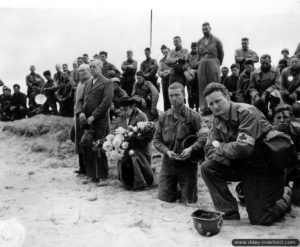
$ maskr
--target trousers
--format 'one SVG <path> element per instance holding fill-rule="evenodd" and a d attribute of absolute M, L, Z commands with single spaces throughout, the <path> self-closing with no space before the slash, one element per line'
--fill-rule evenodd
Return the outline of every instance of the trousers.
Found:
<path fill-rule="evenodd" d="M 187 161 L 177 161 L 171 160 L 164 154 L 162 166 L 159 176 L 158 183 L 159 196 L 158 196 L 160 200 L 170 202 L 175 202 L 178 198 L 182 202 L 187 203 L 193 203 L 197 201 L 197 164 Z"/>
<path fill-rule="evenodd" d="M 201 58 L 197 73 L 198 80 L 199 100 L 199 106 L 201 111 L 206 108 L 207 104 L 203 93 L 205 88 L 209 83 L 214 82 L 220 82 L 220 63 L 217 57 L 215 58 Z"/>
<path fill-rule="evenodd" d="M 279 204 L 282 199 L 284 190 L 284 185 L 283 172 L 276 172 L 267 168 L 254 168 L 243 162 L 237 162 L 229 166 L 225 166 L 212 160 L 209 160 L 202 163 L 201 168 L 202 177 L 208 188 L 214 205 L 217 211 L 227 212 L 238 211 L 238 207 L 237 202 L 228 188 L 227 181 L 242 181 L 246 207 L 249 219 L 251 224 L 260 225 L 270 225 L 284 215 L 285 211 Z"/>

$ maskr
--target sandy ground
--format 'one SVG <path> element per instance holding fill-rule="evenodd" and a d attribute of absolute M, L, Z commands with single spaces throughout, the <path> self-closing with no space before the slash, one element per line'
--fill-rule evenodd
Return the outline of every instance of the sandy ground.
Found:
<path fill-rule="evenodd" d="M 0 131 L 0 196 L 0 247 L 21 246 L 41 246 L 45 247 L 74 246 L 157 246 L 231 246 L 232 239 L 237 238 L 299 238 L 300 212 L 300 207 L 292 207 L 291 213 L 286 215 L 285 220 L 270 227 L 256 226 L 250 225 L 244 208 L 240 209 L 242 220 L 238 221 L 225 222 L 220 233 L 213 237 L 204 237 L 199 235 L 193 227 L 191 213 L 199 207 L 213 209 L 210 197 L 200 175 L 199 178 L 199 199 L 197 204 L 191 205 L 173 204 L 161 202 L 157 198 L 157 186 L 148 190 L 136 192 L 124 190 L 115 178 L 115 169 L 111 168 L 110 185 L 105 187 L 97 187 L 93 184 L 81 184 L 85 180 L 77 177 L 73 172 L 78 166 L 76 156 L 64 157 L 54 154 L 32 151 L 32 144 L 38 141 L 34 138 L 17 137 Z M 159 171 L 159 161 L 155 165 Z"/>

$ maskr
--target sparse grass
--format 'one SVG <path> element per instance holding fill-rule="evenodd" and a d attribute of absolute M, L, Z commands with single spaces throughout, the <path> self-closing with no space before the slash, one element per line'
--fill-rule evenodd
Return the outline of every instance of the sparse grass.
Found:
<path fill-rule="evenodd" d="M 30 148 L 30 152 L 44 152 L 53 153 L 65 158 L 69 155 L 74 153 L 74 145 L 69 139 L 69 133 L 73 125 L 73 119 L 56 116 L 37 115 L 32 118 L 29 118 L 3 124 L 2 131 L 16 135 L 22 137 L 26 138 L 26 141 Z"/>
<path fill-rule="evenodd" d="M 69 132 L 73 124 L 73 118 L 66 118 L 57 116 L 38 115 L 28 119 L 24 119 L 5 124 L 2 129 L 2 131 L 7 131 L 19 136 L 31 137 L 35 137 L 48 134 L 51 134 L 56 136 L 58 142 L 63 142 L 67 140 L 69 136 Z"/>
<path fill-rule="evenodd" d="M 46 147 L 44 144 L 37 143 L 33 143 L 31 146 L 31 151 L 34 152 L 44 152 L 48 151 L 47 145 Z"/>

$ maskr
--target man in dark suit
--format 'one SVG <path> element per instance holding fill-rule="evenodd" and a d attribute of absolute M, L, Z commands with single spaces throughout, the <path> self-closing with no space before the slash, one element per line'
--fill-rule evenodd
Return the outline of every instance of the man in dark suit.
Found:
<path fill-rule="evenodd" d="M 110 125 L 109 110 L 112 103 L 113 93 L 113 82 L 103 76 L 102 71 L 103 65 L 100 60 L 91 60 L 90 65 L 91 72 L 93 79 L 86 84 L 81 102 L 82 103 L 81 108 L 77 114 L 78 114 L 80 121 L 86 128 L 90 128 L 94 130 L 94 139 L 96 140 L 104 138 L 110 131 Z M 104 153 L 93 152 L 91 147 L 83 147 L 83 156 L 86 167 L 86 172 L 87 176 L 91 177 L 93 182 L 99 182 L 99 187 L 107 184 L 105 180 L 108 178 L 108 166 L 106 157 Z"/>

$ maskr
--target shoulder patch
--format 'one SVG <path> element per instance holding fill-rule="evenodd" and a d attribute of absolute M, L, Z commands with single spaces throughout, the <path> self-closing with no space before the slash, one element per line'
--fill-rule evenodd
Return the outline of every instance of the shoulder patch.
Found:
<path fill-rule="evenodd" d="M 237 142 L 241 144 L 248 144 L 254 146 L 255 142 L 255 139 L 252 137 L 244 133 L 239 133 L 237 138 Z"/>

